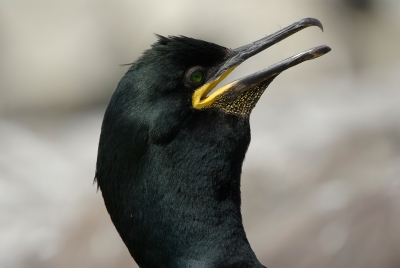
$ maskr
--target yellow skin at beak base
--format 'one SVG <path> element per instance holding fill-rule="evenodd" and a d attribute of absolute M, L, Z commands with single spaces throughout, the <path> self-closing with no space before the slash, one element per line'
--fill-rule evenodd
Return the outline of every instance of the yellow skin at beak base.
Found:
<path fill-rule="evenodd" d="M 217 90 L 212 94 L 206 98 L 202 99 L 204 97 L 212 90 L 224 79 L 238 66 L 234 66 L 229 68 L 226 72 L 217 79 L 209 83 L 207 83 L 202 86 L 195 91 L 192 97 L 192 104 L 194 108 L 199 109 L 209 106 L 213 103 L 217 96 L 221 94 L 227 90 L 233 85 L 237 82 L 235 81 L 234 81 L 222 87 Z"/>

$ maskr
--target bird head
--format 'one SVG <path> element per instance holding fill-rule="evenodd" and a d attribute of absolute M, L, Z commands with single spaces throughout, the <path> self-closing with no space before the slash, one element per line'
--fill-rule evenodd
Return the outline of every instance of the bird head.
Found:
<path fill-rule="evenodd" d="M 237 80 L 217 89 L 218 84 L 223 80 L 237 67 L 246 60 L 276 43 L 301 30 L 310 26 L 316 26 L 322 29 L 322 25 L 317 19 L 307 18 L 299 21 L 277 32 L 259 40 L 235 49 L 229 49 L 213 43 L 182 36 L 173 36 L 165 37 L 157 35 L 158 41 L 134 63 L 120 83 L 126 85 L 130 83 L 135 86 L 119 86 L 116 92 L 123 91 L 123 100 L 119 100 L 120 103 L 126 103 L 127 110 L 148 119 L 142 122 L 153 122 L 159 126 L 153 133 L 156 139 L 165 140 L 170 140 L 170 132 L 175 130 L 175 126 L 181 122 L 182 118 L 191 113 L 202 112 L 204 118 L 211 111 L 243 117 L 248 117 L 268 85 L 283 71 L 304 61 L 316 58 L 330 51 L 328 46 L 319 46 L 286 59 L 263 70 Z"/>

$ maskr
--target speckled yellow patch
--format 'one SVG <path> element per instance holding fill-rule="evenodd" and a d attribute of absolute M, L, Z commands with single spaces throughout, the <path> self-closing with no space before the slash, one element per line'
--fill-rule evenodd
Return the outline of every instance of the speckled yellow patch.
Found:
<path fill-rule="evenodd" d="M 224 112 L 232 114 L 249 115 L 254 108 L 258 101 L 261 97 L 266 88 L 268 87 L 269 83 L 263 83 L 248 89 L 242 93 L 233 98 L 229 95 L 229 91 L 223 93 L 217 96 L 213 103 L 204 108 L 217 107 L 223 110 Z"/>

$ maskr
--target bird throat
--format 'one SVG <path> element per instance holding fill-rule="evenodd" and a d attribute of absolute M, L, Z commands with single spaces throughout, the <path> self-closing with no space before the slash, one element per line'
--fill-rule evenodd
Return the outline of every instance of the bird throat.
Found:
<path fill-rule="evenodd" d="M 227 91 L 223 93 L 216 97 L 215 101 L 211 105 L 204 107 L 207 108 L 216 107 L 221 109 L 228 114 L 232 114 L 245 116 L 249 116 L 251 112 L 255 107 L 257 103 L 268 86 L 272 81 L 267 81 L 257 85 L 256 85 L 248 89 L 241 92 L 235 92 Z"/>

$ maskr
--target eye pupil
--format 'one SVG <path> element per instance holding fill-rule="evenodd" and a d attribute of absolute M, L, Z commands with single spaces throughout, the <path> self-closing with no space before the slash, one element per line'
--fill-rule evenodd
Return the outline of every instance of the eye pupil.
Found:
<path fill-rule="evenodd" d="M 198 83 L 202 81 L 203 77 L 203 72 L 199 70 L 197 70 L 193 72 L 190 75 L 190 80 L 195 83 Z"/>

